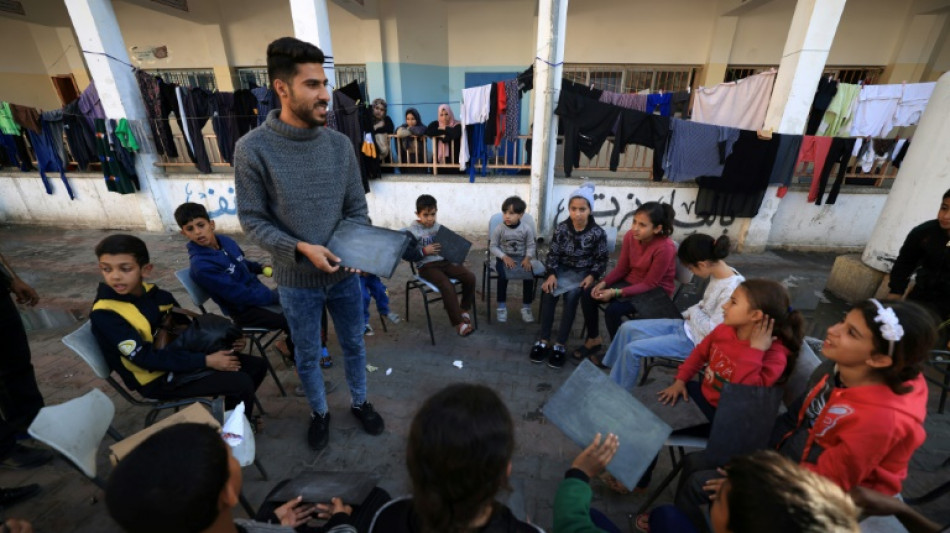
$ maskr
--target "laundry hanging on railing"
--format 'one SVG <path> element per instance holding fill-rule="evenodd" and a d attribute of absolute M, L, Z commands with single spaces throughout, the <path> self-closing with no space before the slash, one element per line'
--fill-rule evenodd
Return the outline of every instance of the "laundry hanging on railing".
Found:
<path fill-rule="evenodd" d="M 671 128 L 671 138 L 664 159 L 664 167 L 668 180 L 675 182 L 681 182 L 691 180 L 701 176 L 717 177 L 722 175 L 726 159 L 732 153 L 733 145 L 738 138 L 740 130 L 736 128 L 706 124 L 678 119 L 672 119 Z"/>
<path fill-rule="evenodd" d="M 828 106 L 817 130 L 817 134 L 832 137 L 841 135 L 846 137 L 850 129 L 856 102 L 861 86 L 856 84 L 839 83 L 835 94 Z"/>
<path fill-rule="evenodd" d="M 135 193 L 141 188 L 133 166 L 129 168 L 128 164 L 129 158 L 120 158 L 116 152 L 123 149 L 119 144 L 111 139 L 104 119 L 95 119 L 96 143 L 97 152 L 108 191 L 124 194 Z"/>
<path fill-rule="evenodd" d="M 766 113 L 777 71 L 772 70 L 744 78 L 738 81 L 723 83 L 707 88 L 701 87 L 695 91 L 692 116 L 693 121 L 748 130 L 758 130 L 763 128 Z"/>

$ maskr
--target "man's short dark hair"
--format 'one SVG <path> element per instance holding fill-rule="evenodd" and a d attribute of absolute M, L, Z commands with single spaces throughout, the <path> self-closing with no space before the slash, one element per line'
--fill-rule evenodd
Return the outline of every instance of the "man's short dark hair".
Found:
<path fill-rule="evenodd" d="M 416 213 L 420 213 L 424 210 L 432 208 L 437 208 L 437 203 L 436 199 L 432 196 L 427 194 L 423 194 L 418 197 L 416 201 Z"/>
<path fill-rule="evenodd" d="M 205 206 L 192 202 L 185 202 L 176 208 L 174 215 L 176 221 L 180 228 L 182 228 L 187 224 L 198 218 L 203 218 L 210 222 L 210 217 Z"/>
<path fill-rule="evenodd" d="M 271 42 L 267 49 L 267 63 L 268 75 L 272 85 L 274 80 L 279 79 L 290 85 L 297 72 L 297 65 L 303 63 L 317 63 L 322 65 L 326 59 L 323 53 L 316 45 L 291 37 L 284 37 Z"/>
<path fill-rule="evenodd" d="M 526 203 L 518 196 L 512 196 L 505 199 L 502 205 L 502 213 L 507 212 L 509 208 L 513 210 L 514 213 L 519 214 L 524 214 L 526 210 Z"/>
<path fill-rule="evenodd" d="M 105 238 L 97 244 L 95 251 L 96 257 L 99 258 L 103 255 L 107 254 L 111 255 L 128 254 L 133 255 L 139 266 L 144 266 L 150 263 L 149 253 L 144 241 L 137 237 L 125 234 L 116 234 Z"/>
<path fill-rule="evenodd" d="M 119 462 L 113 471 L 106 488 L 106 502 L 110 515 L 127 533 L 198 533 L 210 527 L 217 518 L 219 497 L 230 475 L 227 445 L 213 427 L 204 424 L 184 423 L 170 426 L 152 435 Z"/>

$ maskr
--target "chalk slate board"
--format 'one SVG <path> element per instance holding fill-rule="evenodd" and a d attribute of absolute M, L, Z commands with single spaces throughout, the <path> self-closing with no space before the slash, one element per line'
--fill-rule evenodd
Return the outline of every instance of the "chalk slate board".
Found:
<path fill-rule="evenodd" d="M 614 458 L 607 466 L 607 470 L 626 487 L 632 490 L 652 460 L 661 448 L 672 431 L 671 427 L 661 420 L 639 401 L 618 385 L 589 361 L 585 360 L 564 384 L 549 400 L 542 409 L 543 414 L 573 441 L 583 448 L 589 445 L 596 433 L 615 433 L 619 438 L 620 446 Z"/>
<path fill-rule="evenodd" d="M 556 297 L 566 293 L 580 286 L 580 284 L 587 275 L 586 271 L 567 269 L 561 269 L 557 276 L 557 284 L 555 288 L 552 292 L 552 295 Z"/>
<path fill-rule="evenodd" d="M 632 392 L 633 396 L 642 403 L 654 414 L 670 426 L 674 431 L 708 423 L 709 421 L 694 401 L 685 402 L 681 398 L 674 406 L 661 404 L 657 397 L 657 393 L 671 385 L 673 381 L 664 378 L 652 380 L 644 385 L 635 387 Z"/>
<path fill-rule="evenodd" d="M 544 265 L 538 260 L 531 260 L 532 267 L 532 271 L 527 271 L 522 268 L 521 263 L 523 259 L 523 256 L 512 256 L 511 258 L 515 261 L 516 265 L 514 268 L 506 268 L 502 262 L 502 268 L 504 268 L 504 274 L 507 280 L 530 280 L 535 278 L 536 276 L 543 275 L 545 271 Z"/>
<path fill-rule="evenodd" d="M 472 244 L 472 243 L 444 226 L 440 226 L 434 237 L 434 242 L 440 244 L 441 248 L 438 254 L 451 263 L 459 264 L 463 264 L 466 259 Z"/>
<path fill-rule="evenodd" d="M 303 496 L 302 501 L 308 503 L 329 503 L 333 497 L 340 497 L 344 503 L 351 505 L 358 505 L 363 502 L 373 488 L 377 485 L 378 480 L 372 473 L 347 472 L 310 471 L 304 471 L 290 480 L 281 488 L 268 495 L 268 501 L 284 503 L 298 496 Z"/>
<path fill-rule="evenodd" d="M 359 223 L 344 219 L 339 221 L 326 247 L 341 259 L 341 266 L 355 269 L 387 278 L 391 277 L 408 245 L 411 236 L 406 232 L 392 230 Z"/>

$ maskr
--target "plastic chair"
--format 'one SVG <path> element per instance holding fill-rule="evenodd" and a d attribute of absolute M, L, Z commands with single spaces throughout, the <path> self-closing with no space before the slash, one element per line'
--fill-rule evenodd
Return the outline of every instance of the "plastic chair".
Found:
<path fill-rule="evenodd" d="M 62 342 L 84 360 L 98 377 L 104 380 L 127 401 L 136 406 L 149 408 L 144 424 L 146 427 L 152 424 L 162 410 L 175 409 L 198 402 L 209 406 L 218 419 L 223 412 L 223 401 L 204 398 L 192 398 L 168 401 L 163 401 L 145 398 L 140 400 L 134 396 L 122 385 L 112 377 L 112 371 L 102 352 L 92 330 L 91 322 L 87 321 L 76 330 L 62 338 Z"/>
<path fill-rule="evenodd" d="M 282 330 L 259 327 L 247 327 L 241 326 L 242 333 L 250 339 L 251 345 L 249 352 L 252 356 L 255 347 L 265 362 L 268 370 L 278 387 L 281 396 L 287 396 L 286 392 L 266 354 L 266 350 L 279 336 Z M 176 276 L 186 290 L 194 305 L 200 309 L 202 313 L 207 313 L 204 304 L 210 299 L 210 295 L 193 280 L 190 275 L 190 267 L 175 272 Z M 257 407 L 261 407 L 259 401 Z"/>
<path fill-rule="evenodd" d="M 490 250 L 486 247 L 486 258 L 483 263 L 482 288 L 482 300 L 486 302 L 486 316 L 489 324 L 491 324 L 492 316 L 491 294 L 492 286 L 492 280 L 498 279 L 498 275 L 495 269 L 495 257 L 491 254 Z M 536 258 L 531 261 L 534 273 L 535 271 L 534 281 L 536 290 L 544 278 L 544 264 Z M 491 218 L 489 222 L 489 248 L 490 246 L 490 238 L 496 227 L 503 222 L 503 213 L 495 213 Z M 535 224 L 531 215 L 526 213 L 521 219 L 521 223 L 530 225 L 536 229 Z"/>
<path fill-rule="evenodd" d="M 418 290 L 423 300 L 431 344 L 436 345 L 429 304 L 441 301 L 443 296 L 436 286 L 418 275 L 414 262 L 410 262 L 412 277 L 406 282 L 405 295 L 405 320 L 409 321 L 409 304 L 410 292 L 413 290 Z M 474 329 L 478 330 L 477 311 L 477 307 L 474 297 L 471 313 Z M 455 288 L 455 298 L 462 293 L 462 285 L 457 279 L 449 278 Z"/>
<path fill-rule="evenodd" d="M 72 465 L 101 488 L 105 489 L 105 481 L 97 475 L 96 458 L 101 441 L 107 432 L 118 441 L 123 437 L 111 425 L 115 412 L 115 408 L 111 400 L 100 389 L 94 389 L 82 396 L 58 405 L 42 407 L 28 429 L 29 435 L 52 448 L 67 460 Z"/>

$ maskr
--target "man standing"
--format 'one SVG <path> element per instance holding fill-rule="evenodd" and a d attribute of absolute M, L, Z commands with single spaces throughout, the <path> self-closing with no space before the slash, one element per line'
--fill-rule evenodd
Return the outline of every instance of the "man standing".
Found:
<path fill-rule="evenodd" d="M 341 218 L 366 223 L 368 211 L 356 158 L 348 138 L 325 127 L 331 90 L 322 65 L 325 56 L 317 46 L 286 36 L 269 44 L 267 51 L 268 73 L 282 109 L 270 111 L 264 124 L 245 135 L 237 143 L 235 153 L 235 188 L 240 224 L 251 239 L 271 253 L 279 295 L 296 347 L 296 366 L 312 411 L 307 443 L 317 451 L 327 446 L 330 420 L 322 372 L 319 365 L 321 313 L 325 306 L 330 311 L 343 352 L 346 380 L 352 396 L 351 412 L 359 419 L 367 433 L 378 436 L 384 429 L 383 420 L 366 399 L 365 345 L 363 339 L 362 297 L 358 276 L 339 267 L 339 258 L 323 246 Z"/>
<path fill-rule="evenodd" d="M 11 267 L 0 254 L 0 331 L 4 332 L 4 345 L 0 352 L 0 467 L 7 469 L 30 469 L 44 464 L 52 460 L 52 454 L 48 451 L 21 445 L 16 442 L 17 432 L 25 432 L 44 404 L 33 369 L 27 335 L 16 307 L 9 293 L 13 293 L 18 303 L 33 306 L 39 299 L 37 292 L 17 276 Z M 0 488 L 0 509 L 40 493 L 39 485 L 32 484 L 18 487 Z"/>

